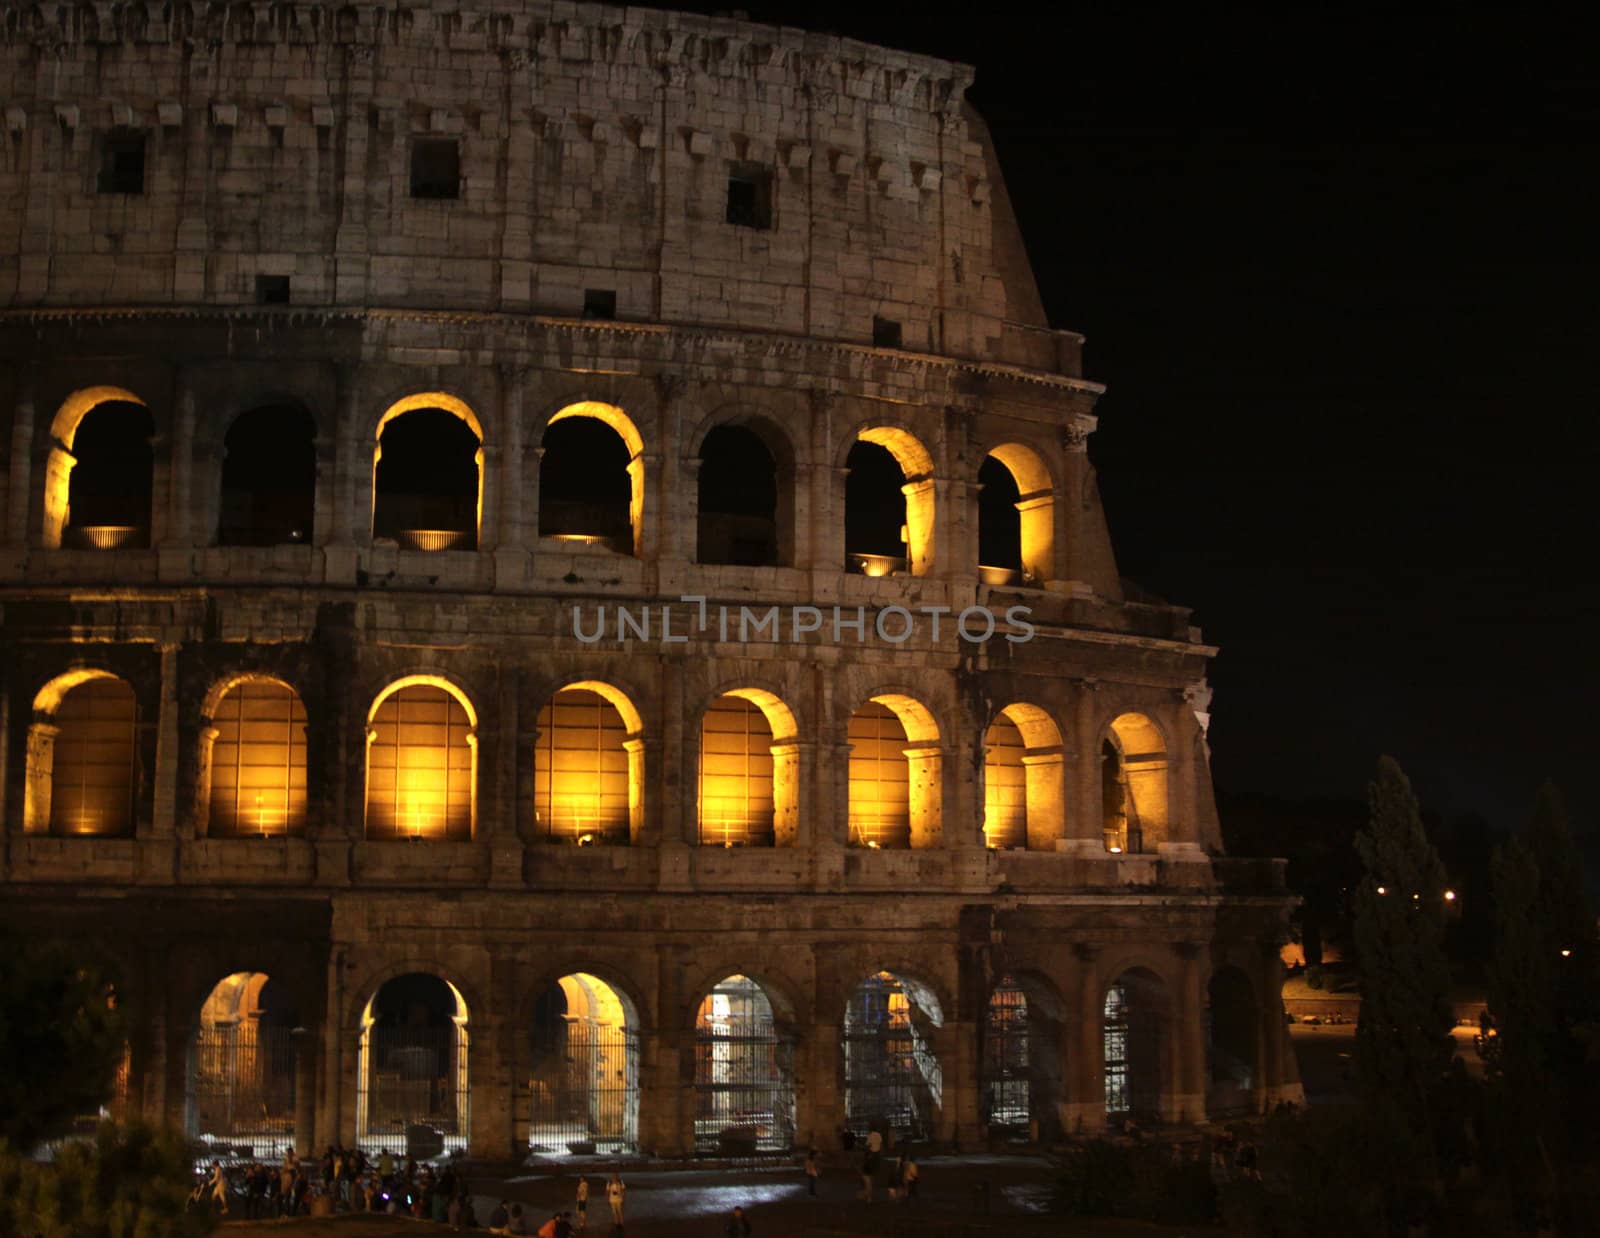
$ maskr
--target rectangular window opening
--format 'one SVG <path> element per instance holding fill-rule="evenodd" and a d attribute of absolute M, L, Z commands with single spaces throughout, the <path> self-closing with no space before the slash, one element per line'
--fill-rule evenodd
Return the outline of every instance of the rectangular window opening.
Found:
<path fill-rule="evenodd" d="M 872 329 L 873 345 L 877 347 L 896 349 L 902 348 L 902 323 L 874 315 Z"/>
<path fill-rule="evenodd" d="M 607 289 L 588 289 L 584 291 L 583 317 L 587 319 L 602 319 L 609 320 L 616 318 L 616 306 L 617 298 L 615 290 Z"/>
<path fill-rule="evenodd" d="M 412 198 L 434 200 L 454 200 L 460 197 L 460 166 L 459 145 L 456 139 L 420 138 L 413 141 L 411 153 L 410 176 L 410 194 Z"/>
<path fill-rule="evenodd" d="M 726 212 L 726 222 L 733 225 L 764 230 L 772 228 L 773 180 L 771 169 L 759 164 L 732 164 L 729 173 Z"/>
<path fill-rule="evenodd" d="M 269 275 L 257 274 L 255 280 L 256 303 L 261 304 L 287 304 L 290 300 L 290 277 L 285 275 Z"/>
<path fill-rule="evenodd" d="M 131 130 L 117 130 L 104 135 L 101 146 L 101 158 L 96 190 L 100 194 L 142 195 L 144 191 L 145 139 L 144 134 Z"/>

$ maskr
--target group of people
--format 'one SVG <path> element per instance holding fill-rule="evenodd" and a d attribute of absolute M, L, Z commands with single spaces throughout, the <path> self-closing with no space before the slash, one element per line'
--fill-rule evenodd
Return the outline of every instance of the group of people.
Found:
<path fill-rule="evenodd" d="M 254 1161 L 233 1179 L 217 1160 L 191 1198 L 193 1205 L 227 1216 L 233 1213 L 232 1196 L 243 1194 L 243 1215 L 248 1219 L 327 1215 L 342 1211 L 404 1215 L 469 1228 L 479 1225 L 467 1184 L 448 1164 L 438 1171 L 411 1158 L 401 1160 L 386 1150 L 374 1161 L 360 1150 L 329 1146 L 319 1162 L 301 1160 L 293 1149 L 285 1152 L 281 1166 L 272 1167 Z"/>
<path fill-rule="evenodd" d="M 868 1203 L 872 1202 L 878 1178 L 884 1162 L 885 1138 L 879 1129 L 871 1129 L 864 1140 L 859 1142 L 853 1131 L 843 1127 L 840 1132 L 840 1144 L 847 1155 L 853 1154 L 858 1142 L 864 1143 L 857 1164 L 861 1182 L 857 1198 Z M 920 1169 L 913 1155 L 908 1152 L 895 1157 L 889 1169 L 887 1187 L 890 1200 L 896 1202 L 908 1202 L 917 1198 Z M 817 1150 L 813 1148 L 808 1151 L 805 1164 L 809 1195 L 815 1196 L 821 1172 Z"/>
<path fill-rule="evenodd" d="M 531 1222 L 523 1205 L 503 1199 L 490 1215 L 488 1225 L 489 1233 L 511 1235 L 535 1235 L 539 1238 L 569 1238 L 573 1235 L 585 1233 L 588 1225 L 588 1209 L 592 1191 L 589 1178 L 579 1175 L 575 1192 L 575 1210 L 557 1210 L 537 1229 L 530 1228 Z M 613 1235 L 620 1235 L 624 1230 L 626 1186 L 619 1172 L 611 1172 L 605 1186 L 604 1195 L 612 1217 Z"/>

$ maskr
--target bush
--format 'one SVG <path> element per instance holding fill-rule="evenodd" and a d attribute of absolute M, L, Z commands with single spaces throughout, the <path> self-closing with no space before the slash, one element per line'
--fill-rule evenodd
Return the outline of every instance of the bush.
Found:
<path fill-rule="evenodd" d="M 1217 1214 L 1217 1195 L 1206 1165 L 1193 1161 L 1173 1162 L 1169 1149 L 1154 1145 L 1125 1145 L 1102 1139 L 1075 1144 L 1067 1152 L 1058 1177 L 1054 1198 L 1054 1210 L 1078 1216 L 1113 1216 L 1180 1225 L 1210 1224 Z"/>
<path fill-rule="evenodd" d="M 214 1222 L 207 1213 L 189 1214 L 188 1201 L 193 1188 L 193 1174 L 186 1144 L 179 1136 L 140 1124 L 105 1124 L 93 1140 L 64 1144 L 53 1163 L 34 1162 L 0 1147 L 0 1232 L 18 1238 L 192 1238 L 210 1232 Z"/>

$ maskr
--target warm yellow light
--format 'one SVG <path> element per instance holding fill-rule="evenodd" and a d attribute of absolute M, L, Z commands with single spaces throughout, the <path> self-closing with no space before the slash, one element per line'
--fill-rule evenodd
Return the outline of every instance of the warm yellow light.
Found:
<path fill-rule="evenodd" d="M 110 550 L 117 549 L 131 542 L 138 530 L 135 526 L 79 526 L 78 531 L 94 550 Z"/>
<path fill-rule="evenodd" d="M 1385 895 L 1387 892 L 1386 887 L 1381 885 L 1377 887 L 1377 893 L 1380 895 Z"/>
<path fill-rule="evenodd" d="M 591 833 L 585 833 L 578 836 L 576 840 L 579 847 L 595 845 L 595 836 Z"/>
<path fill-rule="evenodd" d="M 870 849 L 881 849 L 880 844 L 877 840 L 868 840 L 866 846 Z"/>
<path fill-rule="evenodd" d="M 1563 958 L 1570 957 L 1572 951 L 1568 948 L 1564 948 L 1559 952 Z"/>
<path fill-rule="evenodd" d="M 588 545 L 595 545 L 604 543 L 607 539 L 602 535 L 577 533 L 562 533 L 558 534 L 547 535 L 549 540 Z"/>
<path fill-rule="evenodd" d="M 904 561 L 891 556 L 862 553 L 853 556 L 857 567 L 861 574 L 874 578 L 888 577 L 898 566 L 902 566 Z"/>
<path fill-rule="evenodd" d="M 405 548 L 428 552 L 435 552 L 459 548 L 468 538 L 468 532 L 456 530 L 422 529 L 398 530 L 398 537 Z"/>
<path fill-rule="evenodd" d="M 1120 845 L 1112 845 L 1107 849 L 1113 854 L 1118 854 L 1122 853 L 1123 849 Z"/>
<path fill-rule="evenodd" d="M 1446 890 L 1444 893 L 1444 897 L 1446 901 L 1455 901 L 1456 897 L 1457 897 L 1455 891 L 1451 890 Z"/>

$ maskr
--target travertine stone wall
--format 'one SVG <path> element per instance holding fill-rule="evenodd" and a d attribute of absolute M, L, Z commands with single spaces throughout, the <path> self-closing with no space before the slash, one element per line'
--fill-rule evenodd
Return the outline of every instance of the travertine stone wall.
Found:
<path fill-rule="evenodd" d="M 985 130 L 963 103 L 968 67 L 797 30 L 641 9 L 517 0 L 455 5 L 165 4 L 4 5 L 0 98 L 9 139 L 0 146 L 0 305 L 251 304 L 258 275 L 291 276 L 291 303 L 579 313 L 586 289 L 614 290 L 621 319 L 734 326 L 836 340 L 870 341 L 874 315 L 900 323 L 906 349 L 974 357 L 1010 350 L 1051 368 L 1076 362 L 1072 341 L 1048 337 Z M 447 202 L 410 197 L 410 147 L 417 138 L 447 138 L 460 144 L 460 197 Z M 113 128 L 146 138 L 144 193 L 132 196 L 95 192 L 103 142 Z M 726 222 L 729 171 L 735 167 L 771 178 L 771 227 L 735 227 Z"/>

